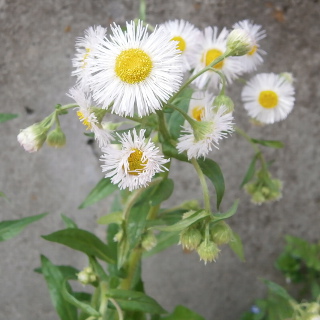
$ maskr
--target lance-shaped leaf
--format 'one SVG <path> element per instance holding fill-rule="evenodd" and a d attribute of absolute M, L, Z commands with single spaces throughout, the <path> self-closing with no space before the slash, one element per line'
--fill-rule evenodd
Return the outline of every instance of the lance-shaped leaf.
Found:
<path fill-rule="evenodd" d="M 213 184 L 215 188 L 216 192 L 217 204 L 217 209 L 219 209 L 222 200 L 224 195 L 225 187 L 224 178 L 221 170 L 219 164 L 214 161 L 210 159 L 206 158 L 205 160 L 201 159 L 197 160 L 202 171 L 210 180 Z"/>
<path fill-rule="evenodd" d="M 163 318 L 160 319 L 162 320 L 205 320 L 204 318 L 195 312 L 183 306 L 177 306 L 172 314 Z"/>
<path fill-rule="evenodd" d="M 251 141 L 257 144 L 259 144 L 267 147 L 276 148 L 283 148 L 284 146 L 284 145 L 281 141 L 273 140 L 260 140 L 252 138 L 251 137 Z"/>
<path fill-rule="evenodd" d="M 89 194 L 79 207 L 79 209 L 82 209 L 87 207 L 101 200 L 114 192 L 114 191 L 118 189 L 117 185 L 115 185 L 111 182 L 110 178 L 102 178 L 98 183 L 91 191 Z"/>
<path fill-rule="evenodd" d="M 67 228 L 78 228 L 77 224 L 70 218 L 63 214 L 61 214 L 61 217 L 64 223 Z"/>
<path fill-rule="evenodd" d="M 77 275 L 79 272 L 79 270 L 71 266 L 69 266 L 60 265 L 54 267 L 58 268 L 64 279 L 71 280 L 75 280 L 77 279 Z M 34 269 L 34 273 L 35 272 L 42 274 L 43 273 L 41 267 Z"/>
<path fill-rule="evenodd" d="M 166 200 L 170 197 L 174 189 L 174 183 L 172 179 L 166 179 L 162 181 L 161 180 L 160 184 L 155 186 L 156 190 L 154 194 L 152 195 L 151 200 L 152 206 L 153 206 L 157 205 Z"/>
<path fill-rule="evenodd" d="M 47 215 L 49 213 L 44 213 L 42 214 L 36 215 L 19 219 L 15 220 L 8 220 L 0 222 L 0 242 L 3 241 L 10 239 L 17 235 L 28 225 L 34 222 L 39 220 Z"/>
<path fill-rule="evenodd" d="M 218 222 L 218 221 L 226 219 L 232 216 L 236 213 L 238 205 L 239 200 L 236 200 L 232 206 L 227 212 L 223 213 L 214 214 L 212 217 L 214 222 Z"/>
<path fill-rule="evenodd" d="M 250 181 L 253 177 L 255 173 L 255 168 L 256 162 L 261 153 L 259 152 L 257 153 L 256 153 L 252 159 L 250 164 L 244 177 L 242 182 L 241 183 L 240 188 L 241 188 Z"/>
<path fill-rule="evenodd" d="M 0 123 L 2 123 L 18 117 L 18 115 L 17 114 L 7 113 L 0 113 Z"/>
<path fill-rule="evenodd" d="M 167 313 L 154 299 L 141 292 L 130 290 L 115 289 L 111 289 L 106 293 L 107 297 L 115 299 L 118 304 L 122 310 L 129 311 L 141 311 L 146 313 L 157 314 Z"/>
<path fill-rule="evenodd" d="M 42 237 L 46 240 L 59 243 L 86 254 L 89 256 L 94 256 L 109 263 L 114 263 L 109 247 L 93 234 L 85 230 L 79 229 L 64 229 Z"/>
<path fill-rule="evenodd" d="M 120 211 L 116 211 L 103 216 L 98 219 L 96 223 L 105 225 L 103 224 L 117 223 L 117 224 L 121 223 L 122 219 L 122 212 Z"/>
<path fill-rule="evenodd" d="M 41 269 L 47 284 L 52 302 L 61 320 L 74 320 L 78 319 L 77 313 L 77 309 L 73 305 L 66 301 L 62 295 L 62 290 L 64 283 L 64 278 L 58 267 L 51 263 L 45 256 L 41 256 Z M 70 286 L 68 289 L 71 290 Z"/>
<path fill-rule="evenodd" d="M 166 226 L 155 226 L 149 229 L 156 229 L 161 231 L 172 232 L 179 232 L 185 229 L 191 225 L 199 220 L 204 218 L 210 215 L 210 214 L 203 210 L 198 210 L 200 211 L 197 211 L 188 217 L 183 219 L 176 223 L 172 225 Z"/>
<path fill-rule="evenodd" d="M 96 317 L 100 317 L 100 313 L 88 304 L 79 300 L 70 293 L 68 288 L 70 288 L 70 287 L 65 280 L 62 284 L 61 289 L 61 291 L 63 298 L 71 304 L 82 310 L 84 312 L 91 316 Z"/>

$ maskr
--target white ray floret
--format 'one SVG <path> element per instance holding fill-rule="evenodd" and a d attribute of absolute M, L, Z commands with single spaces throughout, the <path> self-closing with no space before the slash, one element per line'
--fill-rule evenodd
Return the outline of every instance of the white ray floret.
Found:
<path fill-rule="evenodd" d="M 76 52 L 75 56 L 72 60 L 72 64 L 75 69 L 72 73 L 72 76 L 77 76 L 77 85 L 83 90 L 89 91 L 89 86 L 88 82 L 91 74 L 89 65 L 91 60 L 94 56 L 95 50 L 98 44 L 102 42 L 107 33 L 107 29 L 100 26 L 96 26 L 87 28 L 85 31 L 84 37 L 79 37 L 76 41 Z"/>
<path fill-rule="evenodd" d="M 120 136 L 118 135 L 122 146 L 120 150 L 112 147 L 112 145 L 102 148 L 103 154 L 100 160 L 104 162 L 102 166 L 102 171 L 106 173 L 105 178 L 111 178 L 111 182 L 118 185 L 121 190 L 127 188 L 131 191 L 138 188 L 146 187 L 156 173 L 161 172 L 168 169 L 163 165 L 170 160 L 165 159 L 159 152 L 159 150 L 149 138 L 148 142 L 145 138 L 145 130 L 141 130 L 138 134 L 134 128 L 132 132 L 124 133 Z"/>
<path fill-rule="evenodd" d="M 204 92 L 200 91 L 195 91 L 192 95 L 189 103 L 188 114 L 192 119 L 199 121 L 201 121 L 205 113 L 205 108 L 212 105 L 214 100 L 214 96 L 211 92 L 205 91 Z"/>
<path fill-rule="evenodd" d="M 208 27 L 204 29 L 202 45 L 197 57 L 196 64 L 193 74 L 194 75 L 210 64 L 213 61 L 220 56 L 225 53 L 226 49 L 227 38 L 229 33 L 227 29 L 224 27 L 220 33 L 218 33 L 218 27 Z M 241 66 L 237 57 L 227 57 L 222 61 L 214 66 L 212 67 L 224 73 L 228 82 L 231 83 L 233 79 L 237 78 L 241 72 Z M 218 89 L 220 78 L 216 72 L 212 71 L 207 71 L 195 79 L 193 83 L 200 89 L 209 88 L 207 89 L 213 90 Z"/>
<path fill-rule="evenodd" d="M 101 120 L 99 121 L 97 117 L 98 113 L 99 113 L 99 108 L 93 108 L 92 103 L 91 96 L 82 91 L 79 87 L 71 88 L 68 95 L 75 100 L 75 102 L 80 106 L 77 108 L 77 114 L 81 122 L 85 125 L 87 130 L 89 130 L 94 133 L 95 138 L 98 142 L 100 148 L 108 145 L 113 138 L 112 133 L 108 130 L 104 129 L 101 124 Z M 103 113 L 105 112 L 103 109 Z"/>
<path fill-rule="evenodd" d="M 218 110 L 214 110 L 210 105 L 206 105 L 204 114 L 199 124 L 199 128 L 203 123 L 203 128 L 202 137 L 197 139 L 195 135 L 194 130 L 190 125 L 184 126 L 182 132 L 182 136 L 178 140 L 177 148 L 180 153 L 187 151 L 188 159 L 195 158 L 204 157 L 212 150 L 212 146 L 218 149 L 219 141 L 224 138 L 228 136 L 228 134 L 233 132 L 233 118 L 232 113 L 227 113 L 228 109 L 224 106 L 220 106 Z"/>
<path fill-rule="evenodd" d="M 261 25 L 254 24 L 251 20 L 243 20 L 234 24 L 233 27 L 235 29 L 241 29 L 246 31 L 250 36 L 252 43 L 252 48 L 248 53 L 243 56 L 239 57 L 242 65 L 242 72 L 251 72 L 256 70 L 258 65 L 262 64 L 263 60 L 262 55 L 266 55 L 266 52 L 260 48 L 259 41 L 266 37 L 266 32 L 263 30 Z"/>
<path fill-rule="evenodd" d="M 95 55 L 94 64 L 91 70 L 93 74 L 91 78 L 90 84 L 93 94 L 93 98 L 105 108 L 112 104 L 112 112 L 122 116 L 133 116 L 135 109 L 140 117 L 147 115 L 156 111 L 162 108 L 162 103 L 167 101 L 179 88 L 182 80 L 182 61 L 180 52 L 176 47 L 176 43 L 171 41 L 170 34 L 162 27 L 156 28 L 149 36 L 146 26 L 145 28 L 140 20 L 137 24 L 133 22 L 126 24 L 126 31 L 122 31 L 121 27 L 114 24 L 111 28 L 112 34 L 109 39 L 105 39 L 98 48 Z"/>
<path fill-rule="evenodd" d="M 192 69 L 195 65 L 197 55 L 201 47 L 201 39 L 202 35 L 200 30 L 196 28 L 190 23 L 184 20 L 179 20 L 175 20 L 167 21 L 163 25 L 168 32 L 171 36 L 171 40 L 177 41 L 177 48 L 181 51 L 181 55 L 183 63 L 183 71 L 187 71 Z"/>
<path fill-rule="evenodd" d="M 295 98 L 294 95 L 295 91 L 293 86 L 285 77 L 272 73 L 261 73 L 263 74 L 258 74 L 252 78 L 242 90 L 242 100 L 244 104 L 244 108 L 248 111 L 249 116 L 263 123 L 270 124 L 285 119 L 292 110 L 294 105 Z"/>

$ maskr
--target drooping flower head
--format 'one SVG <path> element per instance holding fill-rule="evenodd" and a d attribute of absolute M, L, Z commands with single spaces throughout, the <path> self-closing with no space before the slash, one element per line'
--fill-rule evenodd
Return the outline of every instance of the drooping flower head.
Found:
<path fill-rule="evenodd" d="M 72 73 L 72 75 L 77 77 L 77 86 L 83 90 L 89 91 L 89 83 L 88 83 L 91 73 L 90 69 L 89 64 L 91 60 L 90 58 L 94 57 L 95 51 L 98 44 L 102 42 L 107 33 L 107 29 L 100 26 L 90 27 L 87 30 L 86 28 L 84 37 L 79 37 L 76 41 L 76 54 L 72 61 L 73 66 L 75 69 Z"/>
<path fill-rule="evenodd" d="M 226 50 L 227 37 L 229 33 L 227 29 L 224 27 L 220 33 L 218 33 L 218 27 L 208 27 L 204 29 L 204 37 L 202 41 L 202 46 L 198 53 L 196 64 L 193 74 L 194 75 L 207 66 L 213 61 L 217 58 L 224 54 Z M 229 83 L 240 75 L 241 71 L 241 67 L 239 61 L 237 57 L 228 57 L 214 66 L 212 67 L 224 73 Z M 207 88 L 213 90 L 218 88 L 220 77 L 218 74 L 213 71 L 207 71 L 195 79 L 194 84 L 200 89 L 204 89 L 207 85 Z"/>
<path fill-rule="evenodd" d="M 177 148 L 180 153 L 187 151 L 188 159 L 195 158 L 204 157 L 212 150 L 212 146 L 218 149 L 219 141 L 233 131 L 233 117 L 231 112 L 230 114 L 225 106 L 221 106 L 215 111 L 211 105 L 205 105 L 204 113 L 198 125 L 192 127 L 189 125 L 183 126 L 182 135 L 178 140 Z"/>
<path fill-rule="evenodd" d="M 183 71 L 191 70 L 194 66 L 196 61 L 196 57 L 201 46 L 200 42 L 202 35 L 199 29 L 195 28 L 192 24 L 184 20 L 173 20 L 165 23 L 163 25 L 170 34 L 172 40 L 177 42 L 177 48 L 181 51 L 181 55 L 183 63 Z"/>
<path fill-rule="evenodd" d="M 92 107 L 92 103 L 90 95 L 86 93 L 77 87 L 75 87 L 69 90 L 69 96 L 74 99 L 79 106 L 77 109 L 77 115 L 82 123 L 86 126 L 86 130 L 89 130 L 94 133 L 96 141 L 97 140 L 100 147 L 107 146 L 110 142 L 112 140 L 112 136 L 111 132 L 103 128 L 102 129 L 101 121 L 106 112 L 107 111 L 99 108 Z"/>
<path fill-rule="evenodd" d="M 139 135 L 134 128 L 132 131 L 118 136 L 122 146 L 120 150 L 113 148 L 112 145 L 102 148 L 103 154 L 100 160 L 104 162 L 102 166 L 102 171 L 106 173 L 105 178 L 110 177 L 113 184 L 118 184 L 119 188 L 122 189 L 129 188 L 129 191 L 146 186 L 151 182 L 152 178 L 156 173 L 161 172 L 168 169 L 163 165 L 168 162 L 159 152 L 159 150 L 151 140 L 145 140 L 145 130 L 140 130 Z"/>
<path fill-rule="evenodd" d="M 147 115 L 162 108 L 162 102 L 166 102 L 179 88 L 182 80 L 182 61 L 180 52 L 176 47 L 176 43 L 172 41 L 170 36 L 163 27 L 156 28 L 151 34 L 147 34 L 147 29 L 140 20 L 137 25 L 133 22 L 126 24 L 126 31 L 123 31 L 120 26 L 114 24 L 111 28 L 112 34 L 109 39 L 106 38 L 97 48 L 91 70 L 93 74 L 90 81 L 93 98 L 105 108 L 112 104 L 112 111 L 120 116 L 127 115 L 133 116 L 136 107 L 137 112 L 140 117 Z"/>
<path fill-rule="evenodd" d="M 254 24 L 251 20 L 243 20 L 234 24 L 233 27 L 235 29 L 241 29 L 247 32 L 250 36 L 252 44 L 251 50 L 243 56 L 239 58 L 241 62 L 242 66 L 242 72 L 249 72 L 256 70 L 258 65 L 262 64 L 263 60 L 262 55 L 266 55 L 266 52 L 260 48 L 259 41 L 266 37 L 266 32 L 263 30 L 261 25 Z"/>
<path fill-rule="evenodd" d="M 294 86 L 284 77 L 271 73 L 261 73 L 253 77 L 242 90 L 242 100 L 244 104 L 244 108 L 248 111 L 249 116 L 263 123 L 270 124 L 285 119 L 292 110 L 293 108 L 295 99 L 294 94 Z"/>

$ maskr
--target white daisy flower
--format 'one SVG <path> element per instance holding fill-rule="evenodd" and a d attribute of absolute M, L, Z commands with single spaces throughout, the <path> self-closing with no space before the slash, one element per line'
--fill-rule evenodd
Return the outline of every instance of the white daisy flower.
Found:
<path fill-rule="evenodd" d="M 112 104 L 112 111 L 120 116 L 127 115 L 133 116 L 135 106 L 140 117 L 144 116 L 162 108 L 162 103 L 167 101 L 179 88 L 182 80 L 182 61 L 180 52 L 176 47 L 176 43 L 170 40 L 170 36 L 163 27 L 157 28 L 148 36 L 147 29 L 140 20 L 136 26 L 134 22 L 127 23 L 125 32 L 117 25 L 111 26 L 112 34 L 109 39 L 104 39 L 103 43 L 99 45 L 95 55 L 94 65 L 91 69 L 93 74 L 91 78 L 91 87 L 93 94 L 93 98 L 105 108 Z"/>
<path fill-rule="evenodd" d="M 76 101 L 79 106 L 77 109 L 77 115 L 82 123 L 86 126 L 86 130 L 89 130 L 94 133 L 95 138 L 98 142 L 100 148 L 108 145 L 113 138 L 111 132 L 107 130 L 102 128 L 101 121 L 106 111 L 102 109 L 93 107 L 91 101 L 91 96 L 87 94 L 79 88 L 75 87 L 70 90 L 68 95 Z"/>
<path fill-rule="evenodd" d="M 88 80 L 91 74 L 90 69 L 88 64 L 90 61 L 90 57 L 93 57 L 95 50 L 97 46 L 103 39 L 106 35 L 107 29 L 100 26 L 90 27 L 87 30 L 86 28 L 84 37 L 79 37 L 76 41 L 76 50 L 77 52 L 72 60 L 72 64 L 75 69 L 72 73 L 72 76 L 77 76 L 77 85 L 83 90 L 89 90 Z"/>
<path fill-rule="evenodd" d="M 239 57 L 240 62 L 241 61 L 243 72 L 251 72 L 257 69 L 257 66 L 263 63 L 262 55 L 265 55 L 266 53 L 264 50 L 260 49 L 259 41 L 266 37 L 266 32 L 263 30 L 261 25 L 254 24 L 252 21 L 247 20 L 243 20 L 234 24 L 233 27 L 235 29 L 241 29 L 246 31 L 249 35 L 251 39 L 252 45 L 251 49 L 246 55 Z"/>
<path fill-rule="evenodd" d="M 226 49 L 227 38 L 229 33 L 227 29 L 224 27 L 220 34 L 218 34 L 218 27 L 208 27 L 204 29 L 204 37 L 202 40 L 202 47 L 198 54 L 196 65 L 193 74 L 194 75 L 210 64 L 213 61 L 220 56 L 225 53 Z M 240 75 L 241 71 L 241 66 L 237 57 L 227 57 L 212 68 L 214 68 L 224 73 L 229 83 Z M 220 78 L 218 74 L 213 71 L 207 71 L 198 77 L 194 80 L 194 84 L 200 89 L 207 87 L 211 89 L 217 89 L 219 84 Z"/>
<path fill-rule="evenodd" d="M 199 39 L 201 39 L 201 31 L 193 26 L 192 24 L 186 21 L 182 20 L 172 20 L 174 21 L 169 21 L 163 24 L 166 30 L 170 33 L 172 41 L 177 41 L 177 48 L 181 51 L 181 55 L 183 63 L 183 71 L 187 71 L 192 69 L 195 65 L 196 57 L 201 46 Z"/>
<path fill-rule="evenodd" d="M 192 95 L 189 103 L 188 114 L 192 119 L 199 121 L 201 121 L 205 113 L 205 110 L 206 106 L 212 106 L 213 101 L 215 96 L 211 93 L 207 91 L 203 92 L 199 91 L 195 91 Z"/>
<path fill-rule="evenodd" d="M 137 133 L 135 129 L 131 131 L 133 132 L 123 133 L 122 136 L 118 135 L 123 148 L 120 151 L 110 146 L 102 148 L 103 154 L 100 160 L 104 162 L 102 166 L 102 172 L 106 172 L 105 178 L 111 177 L 111 182 L 118 185 L 120 189 L 129 188 L 129 191 L 142 187 L 145 187 L 151 181 L 153 176 L 157 173 L 168 169 L 163 165 L 169 161 L 160 154 L 158 149 L 151 140 L 146 141 L 144 135 L 146 130 L 140 130 L 139 135 Z"/>
<path fill-rule="evenodd" d="M 219 107 L 216 113 L 210 105 L 205 106 L 204 114 L 196 128 L 189 125 L 183 127 L 182 133 L 184 133 L 178 140 L 177 148 L 180 153 L 187 151 L 188 159 L 194 158 L 205 157 L 208 153 L 214 147 L 218 149 L 219 141 L 233 131 L 233 119 L 232 113 L 228 113 L 227 107 L 223 106 Z M 199 131 L 195 134 L 195 130 Z"/>
<path fill-rule="evenodd" d="M 261 73 L 263 74 L 258 74 L 252 78 L 242 90 L 242 100 L 244 104 L 244 108 L 248 111 L 249 116 L 263 123 L 270 124 L 285 119 L 293 108 L 295 99 L 294 94 L 295 93 L 294 88 L 291 83 L 288 82 L 285 77 L 282 77 L 273 73 Z"/>

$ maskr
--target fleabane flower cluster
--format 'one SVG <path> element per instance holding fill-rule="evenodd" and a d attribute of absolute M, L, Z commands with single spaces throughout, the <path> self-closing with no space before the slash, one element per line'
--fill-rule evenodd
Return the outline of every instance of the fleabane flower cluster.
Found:
<path fill-rule="evenodd" d="M 138 188 L 145 187 L 156 173 L 163 172 L 168 169 L 164 165 L 169 161 L 160 154 L 159 150 L 151 140 L 145 140 L 145 130 L 141 130 L 138 134 L 134 128 L 132 131 L 118 136 L 121 144 L 121 149 L 119 150 L 110 145 L 102 148 L 103 156 L 102 154 L 101 159 L 104 163 L 102 166 L 102 171 L 106 172 L 105 177 L 107 178 L 111 178 L 112 183 L 118 185 L 121 190 L 127 188 L 131 191 Z"/>

